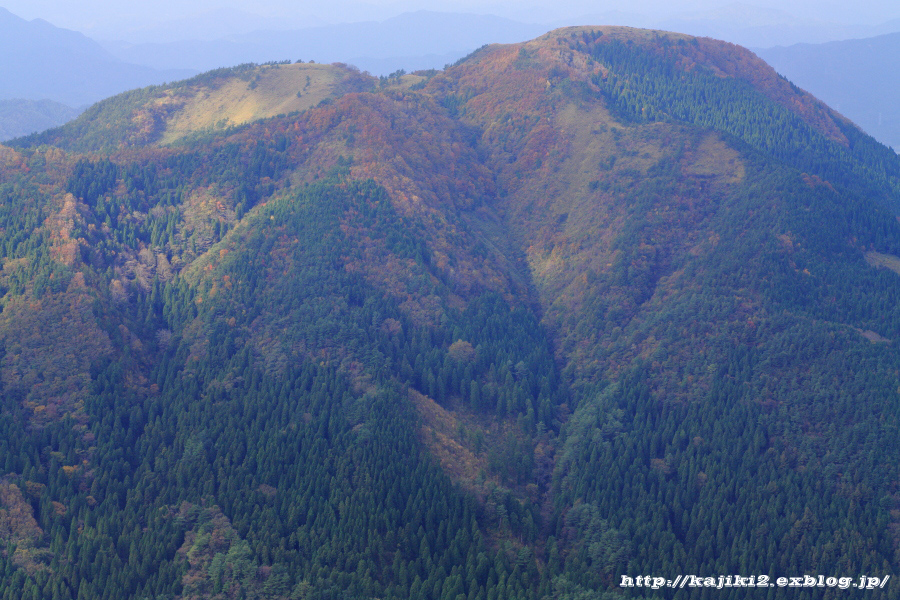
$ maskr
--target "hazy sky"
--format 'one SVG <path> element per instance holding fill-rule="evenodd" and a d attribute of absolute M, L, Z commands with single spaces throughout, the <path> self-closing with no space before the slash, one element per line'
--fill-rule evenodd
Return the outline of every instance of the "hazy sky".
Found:
<path fill-rule="evenodd" d="M 551 22 L 589 14 L 598 15 L 614 11 L 658 15 L 665 15 L 696 11 L 707 11 L 738 3 L 733 1 L 713 0 L 558 0 L 371 0 L 364 2 L 353 0 L 312 1 L 296 0 L 145 0 L 78 0 L 0 0 L 0 6 L 25 19 L 42 18 L 58 26 L 94 33 L 114 31 L 119 27 L 125 30 L 224 8 L 236 9 L 264 16 L 281 18 L 294 24 L 304 23 L 317 24 L 316 18 L 329 22 L 385 19 L 405 11 L 423 9 L 489 13 L 532 22 Z M 837 23 L 874 25 L 900 17 L 900 3 L 896 0 L 839 0 L 744 0 L 741 4 L 784 11 L 803 19 Z"/>

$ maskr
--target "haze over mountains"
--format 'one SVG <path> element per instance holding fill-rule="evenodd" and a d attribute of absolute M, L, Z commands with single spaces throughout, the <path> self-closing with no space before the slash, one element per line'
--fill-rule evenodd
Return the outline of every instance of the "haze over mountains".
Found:
<path fill-rule="evenodd" d="M 127 89 L 183 78 L 193 72 L 183 69 L 159 71 L 146 66 L 125 63 L 115 58 L 94 41 L 79 33 L 59 28 L 41 20 L 26 21 L 0 7 L 0 51 L 4 58 L 0 62 L 0 98 L 48 99 L 75 107 L 83 106 Z"/>
<path fill-rule="evenodd" d="M 5 99 L 0 101 L 0 141 L 8 140 L 35 132 L 55 127 L 76 117 L 81 111 L 61 103 L 47 100 Z"/>
<path fill-rule="evenodd" d="M 193 71 L 185 69 L 157 70 L 146 66 L 126 63 L 116 58 L 83 34 L 59 28 L 41 20 L 26 21 L 0 7 L 0 89 L 0 139 L 8 139 L 57 125 L 77 115 L 81 108 L 127 89 L 188 77 Z"/>
<path fill-rule="evenodd" d="M 853 119 L 859 126 L 896 150 L 900 147 L 900 82 L 888 73 L 900 63 L 900 32 L 870 38 L 840 41 L 818 44 L 804 44 L 756 50 L 756 53 L 782 74 L 802 88 L 813 91 L 821 99 L 837 110 Z"/>
<path fill-rule="evenodd" d="M 619 587 L 623 576 L 731 573 L 775 578 L 801 573 L 865 573 L 896 586 L 900 553 L 900 316 L 900 158 L 815 97 L 790 84 L 751 52 L 732 44 L 688 35 L 620 27 L 571 27 L 526 42 L 485 46 L 446 69 L 376 78 L 343 65 L 292 62 L 224 68 L 169 85 L 133 90 L 104 100 L 64 126 L 0 146 L 0 548 L 0 599 L 99 600 L 179 599 L 606 600 L 640 595 Z M 843 598 L 849 590 L 774 586 L 761 592 L 774 599 Z M 657 590 L 661 598 L 747 598 L 747 588 Z"/>
<path fill-rule="evenodd" d="M 129 44 L 125 43 L 105 43 L 106 48 L 123 60 L 148 65 L 162 69 L 178 65 L 200 70 L 206 70 L 248 62 L 266 62 L 271 60 L 300 59 L 321 62 L 344 62 L 377 75 L 385 75 L 398 69 L 413 70 L 443 67 L 491 40 L 501 43 L 519 42 L 534 37 L 547 29 L 543 25 L 526 24 L 488 15 L 460 14 L 420 11 L 400 15 L 381 22 L 374 21 L 321 26 L 294 30 L 263 30 L 231 35 L 217 40 L 203 40 L 189 39 L 164 43 Z"/>
<path fill-rule="evenodd" d="M 565 21 L 554 21 L 546 14 L 532 23 L 489 15 L 420 11 L 401 13 L 385 19 L 331 24 L 314 15 L 299 15 L 289 18 L 267 17 L 235 9 L 219 9 L 167 21 L 156 18 L 131 27 L 94 25 L 90 33 L 102 40 L 99 44 L 76 32 L 60 29 L 40 20 L 28 22 L 4 10 L 0 16 L 5 60 L 0 62 L 0 98 L 22 100 L 51 100 L 69 107 L 39 113 L 21 103 L 4 106 L 5 121 L 13 125 L 0 132 L 4 140 L 62 122 L 73 110 L 127 89 L 180 79 L 201 71 L 244 63 L 301 59 L 352 64 L 379 76 L 399 70 L 441 68 L 487 42 L 516 42 L 531 38 L 552 26 L 566 25 L 572 22 L 619 24 L 704 35 L 756 48 L 865 37 L 898 31 L 898 20 L 853 25 L 828 20 L 827 11 L 805 20 L 782 9 L 733 4 L 721 8 L 683 11 L 585 13 Z M 867 41 L 832 43 L 821 48 L 814 45 L 757 51 L 790 79 L 830 103 L 886 144 L 898 147 L 900 123 L 890 77 L 882 75 L 892 69 L 898 52 L 887 36 Z M 352 14 L 376 16 L 357 7 Z M 854 91 L 866 88 L 870 93 L 863 97 Z"/>

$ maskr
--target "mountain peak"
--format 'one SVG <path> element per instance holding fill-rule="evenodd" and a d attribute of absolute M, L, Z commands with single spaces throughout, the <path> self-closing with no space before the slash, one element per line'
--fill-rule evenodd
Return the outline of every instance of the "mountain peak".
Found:
<path fill-rule="evenodd" d="M 643 48 L 655 56 L 664 58 L 672 63 L 672 67 L 687 72 L 704 67 L 717 76 L 744 81 L 766 97 L 799 116 L 809 125 L 830 139 L 845 146 L 850 144 L 843 130 L 851 124 L 846 118 L 831 109 L 810 94 L 798 88 L 779 75 L 764 61 L 744 47 L 724 41 L 667 31 L 619 26 L 576 26 L 557 29 L 524 44 L 523 49 L 565 47 L 577 54 L 556 57 L 564 63 L 570 65 L 579 60 L 582 65 L 595 63 L 589 56 L 596 45 L 618 43 Z"/>
<path fill-rule="evenodd" d="M 596 598 L 618 593 L 620 579 L 638 573 L 737 573 L 753 564 L 778 573 L 827 572 L 839 563 L 850 572 L 897 576 L 900 497 L 897 493 L 900 255 L 900 159 L 735 45 L 667 32 L 616 27 L 558 29 L 529 42 L 486 46 L 448 69 L 374 79 L 342 64 L 248 64 L 108 98 L 68 126 L 0 148 L 0 506 L 16 518 L 0 528 L 2 588 L 9 597 L 143 598 L 149 594 L 185 598 Z"/>
<path fill-rule="evenodd" d="M 375 80 L 346 65 L 330 65 L 311 63 L 286 63 L 250 64 L 212 71 L 174 84 L 136 90 L 100 102 L 89 109 L 73 122 L 33 138 L 70 148 L 87 148 L 88 140 L 93 149 L 114 148 L 151 144 L 170 144 L 194 135 L 219 131 L 253 121 L 305 110 L 348 92 L 374 88 Z"/>

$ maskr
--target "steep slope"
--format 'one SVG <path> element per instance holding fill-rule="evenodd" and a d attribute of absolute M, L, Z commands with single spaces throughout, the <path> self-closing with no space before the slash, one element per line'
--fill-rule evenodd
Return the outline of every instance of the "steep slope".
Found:
<path fill-rule="evenodd" d="M 870 200 L 896 208 L 896 160 L 804 93 L 795 92 L 747 53 L 732 46 L 675 35 L 608 29 L 558 31 L 527 45 L 485 49 L 432 85 L 453 88 L 454 111 L 483 130 L 484 145 L 496 150 L 492 164 L 505 195 L 498 205 L 527 256 L 547 326 L 577 391 L 558 466 L 557 506 L 569 525 L 568 542 L 583 552 L 568 555 L 572 577 L 596 585 L 636 568 L 667 572 L 786 572 L 836 560 L 858 562 L 855 546 L 875 542 L 893 556 L 895 543 L 882 524 L 892 520 L 871 503 L 889 496 L 893 478 L 874 471 L 865 476 L 866 509 L 854 512 L 856 500 L 844 474 L 871 459 L 870 445 L 857 441 L 868 419 L 856 411 L 858 399 L 865 395 L 890 431 L 898 420 L 891 376 L 876 365 L 897 364 L 893 347 L 868 341 L 895 339 L 896 276 L 867 266 L 866 252 L 880 247 L 895 255 L 898 241 L 895 218 Z M 834 511 L 853 512 L 866 535 L 834 525 Z M 766 535 L 776 544 L 755 557 L 741 556 L 740 547 L 758 547 Z M 771 122 L 788 105 L 781 122 L 795 122 L 788 130 Z M 768 488 L 747 487 L 746 477 L 758 477 Z M 771 497 L 781 508 L 758 516 Z M 897 446 L 884 438 L 878 446 L 892 454 Z M 718 525 L 708 515 L 729 515 Z M 880 178 L 864 176 L 873 166 Z M 740 93 L 727 93 L 730 80 Z"/>
<path fill-rule="evenodd" d="M 530 256 L 531 270 L 538 287 L 564 297 L 568 278 L 576 279 L 589 270 L 599 276 L 631 254 L 632 266 L 648 271 L 640 278 L 636 272 L 623 277 L 632 286 L 642 281 L 652 286 L 671 266 L 671 255 L 700 252 L 701 243 L 722 233 L 711 231 L 712 217 L 721 211 L 724 198 L 745 192 L 752 181 L 750 167 L 789 178 L 790 168 L 810 170 L 794 172 L 794 185 L 803 190 L 843 192 L 843 210 L 852 210 L 865 236 L 853 241 L 859 260 L 891 223 L 888 212 L 858 197 L 865 193 L 894 209 L 897 201 L 897 161 L 887 149 L 862 136 L 837 115 L 801 91 L 791 93 L 790 86 L 748 52 L 720 42 L 718 53 L 712 41 L 616 28 L 561 31 L 531 43 L 483 51 L 447 75 L 428 84 L 437 90 L 453 79 L 449 99 L 458 115 L 481 128 L 485 145 L 494 151 L 492 166 L 505 195 L 501 205 Z M 664 90 L 678 81 L 678 95 L 665 105 L 663 92 L 639 94 L 642 83 L 637 65 L 659 70 L 652 86 Z M 766 112 L 782 121 L 796 120 L 793 129 L 764 126 L 758 115 Z M 704 104 L 681 99 L 720 92 Z M 821 239 L 811 223 L 791 225 Z M 844 168 L 826 181 L 822 180 L 839 160 Z M 721 122 L 720 133 L 705 127 Z M 779 108 L 789 106 L 795 110 L 779 115 Z M 836 238 L 851 238 L 835 228 Z M 630 310 L 619 298 L 618 310 Z M 499 73 L 487 82 L 484 73 Z M 743 93 L 727 90 L 729 83 Z M 591 101 L 591 94 L 607 102 Z"/>
<path fill-rule="evenodd" d="M 348 92 L 374 88 L 373 80 L 344 65 L 292 64 L 288 62 L 262 65 L 249 64 L 209 72 L 173 85 L 144 88 L 101 101 L 87 110 L 75 121 L 59 128 L 29 137 L 15 143 L 21 145 L 50 144 L 77 151 L 110 151 L 149 144 L 172 144 L 186 137 L 212 133 L 252 121 L 303 110 Z"/>
<path fill-rule="evenodd" d="M 18 423 L 51 429 L 68 454 L 53 468 L 91 496 L 79 505 L 62 479 L 46 485 L 38 496 L 66 508 L 60 514 L 34 507 L 41 532 L 56 531 L 72 550 L 85 539 L 62 522 L 69 510 L 91 518 L 88 535 L 99 542 L 63 567 L 36 542 L 35 555 L 45 560 L 30 570 L 11 562 L 19 577 L 9 587 L 17 593 L 45 577 L 85 597 L 107 597 L 109 577 L 124 577 L 126 593 L 216 594 L 222 589 L 255 597 L 306 593 L 329 596 L 350 589 L 359 597 L 440 589 L 461 556 L 484 572 L 477 586 L 492 590 L 509 572 L 519 544 L 536 538 L 537 507 L 492 484 L 487 517 L 450 483 L 425 454 L 409 398 L 411 384 L 442 401 L 462 399 L 480 414 L 523 412 L 552 411 L 552 389 L 540 397 L 541 381 L 559 377 L 534 315 L 508 307 L 517 274 L 482 231 L 497 227 L 488 208 L 478 229 L 468 225 L 457 210 L 478 205 L 492 194 L 489 173 L 480 165 L 470 136 L 427 99 L 400 95 L 351 95 L 303 114 L 252 125 L 226 138 L 173 150 L 146 149 L 109 160 L 76 162 L 55 150 L 5 151 L 11 187 L 28 178 L 23 167 L 48 160 L 59 166 L 49 195 L 34 195 L 34 220 L 50 215 L 23 243 L 41 247 L 43 236 L 56 240 L 65 260 L 43 260 L 27 246 L 15 246 L 6 264 L 7 287 L 20 280 L 46 282 L 38 289 L 24 285 L 5 297 L 9 307 L 30 306 L 35 323 L 52 317 L 49 306 L 73 306 L 67 266 L 81 274 L 93 295 L 92 309 L 80 322 L 61 314 L 72 330 L 45 348 L 26 336 L 42 370 L 32 378 L 62 379 L 52 367 L 69 354 L 85 356 L 70 376 L 96 381 L 92 395 L 77 387 L 62 399 L 58 388 L 31 388 L 15 379 L 23 364 L 18 317 L 8 322 L 4 359 L 11 364 L 6 400 Z M 33 462 L 16 449 L 36 448 L 43 440 L 6 429 L 12 471 L 33 482 Z M 529 479 L 516 454 L 491 458 L 489 480 Z M 290 455 L 295 468 L 285 470 L 279 460 L 260 470 L 257 440 L 284 440 L 272 456 Z M 250 487 L 276 504 L 264 523 L 255 517 L 256 495 L 248 502 L 235 492 Z M 203 447 L 234 450 L 237 470 L 204 460 Z M 382 187 L 347 179 L 355 169 L 378 176 L 394 189 L 395 210 Z M 538 585 L 535 564 L 509 581 L 522 591 Z M 103 558 L 110 544 L 133 542 L 154 551 L 123 550 L 112 563 Z M 252 396 L 265 426 L 247 429 L 242 422 Z M 128 483 L 94 475 L 110 472 L 121 459 L 128 463 Z M 103 353 L 77 347 L 84 338 L 106 340 Z M 481 527 L 499 528 L 502 544 L 484 542 Z M 361 516 L 373 533 L 360 538 Z M 409 135 L 425 124 L 430 136 Z M 262 557 L 260 549 L 284 548 Z M 30 218 L 22 209 L 9 218 Z M 486 383 L 473 389 L 472 375 Z M 146 537 L 137 523 L 150 523 Z M 359 564 L 371 574 L 356 576 Z"/>
<path fill-rule="evenodd" d="M 0 148 L 0 307 L 1 457 L 6 470 L 0 498 L 9 524 L 0 533 L 12 550 L 0 557 L 6 595 L 69 598 L 173 597 L 542 598 L 617 597 L 622 575 L 834 573 L 896 574 L 900 506 L 896 486 L 900 322 L 896 316 L 900 254 L 896 156 L 738 47 L 674 34 L 616 28 L 561 29 L 526 44 L 487 46 L 442 73 L 380 85 L 338 67 L 287 65 L 247 68 L 112 99 L 81 124 Z M 329 100 L 290 114 L 270 115 L 297 98 L 293 86 L 310 69 L 346 75 L 358 91 L 330 87 Z M 230 115 L 246 114 L 245 124 L 167 140 L 208 125 L 206 106 L 221 89 Z M 178 105 L 143 136 L 134 117 L 165 97 Z M 257 74 L 260 97 L 236 81 Z M 687 588 L 663 597 L 704 597 L 702 589 Z M 772 598 L 797 597 L 797 589 L 771 588 Z M 715 594 L 740 599 L 747 591 L 731 587 Z M 105 135 L 101 115 L 119 115 Z"/>

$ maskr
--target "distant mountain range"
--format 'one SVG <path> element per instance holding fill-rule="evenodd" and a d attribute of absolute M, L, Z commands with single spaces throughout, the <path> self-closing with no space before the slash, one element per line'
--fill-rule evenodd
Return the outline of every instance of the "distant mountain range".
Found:
<path fill-rule="evenodd" d="M 344 65 L 289 62 L 218 69 L 175 84 L 133 90 L 101 101 L 64 126 L 0 146 L 0 544 L 1 600 L 223 600 L 611 600 L 624 597 L 620 583 L 639 574 L 868 575 L 894 586 L 900 572 L 900 391 L 900 157 L 742 47 L 708 38 L 620 27 L 570 27 L 522 43 L 486 45 L 444 70 L 378 78 Z M 756 595 L 738 586 L 712 590 L 690 586 L 659 598 L 739 600 Z M 843 597 L 834 586 L 804 594 L 784 586 L 759 595 L 778 600 Z"/>
<path fill-rule="evenodd" d="M 103 42 L 106 49 L 123 61 L 151 66 L 158 69 L 185 68 L 207 70 L 248 62 L 263 62 L 286 59 L 322 62 L 346 62 L 379 76 L 400 69 L 411 70 L 443 67 L 485 43 L 507 43 L 520 42 L 535 36 L 546 30 L 544 25 L 526 24 L 494 16 L 416 11 L 379 22 L 362 22 L 320 26 L 294 30 L 269 30 L 238 34 L 215 40 L 185 40 L 162 43 L 131 44 L 124 42 Z"/>
<path fill-rule="evenodd" d="M 763 47 L 794 44 L 799 42 L 816 44 L 835 40 L 870 37 L 900 30 L 900 20 L 891 20 L 875 25 L 864 25 L 816 20 L 801 19 L 791 12 L 790 4 L 786 3 L 783 9 L 769 9 L 742 3 L 735 3 L 720 8 L 679 13 L 661 17 L 649 17 L 648 21 L 653 23 L 655 28 L 681 32 L 724 40 L 744 46 Z"/>
<path fill-rule="evenodd" d="M 0 7 L 0 84 L 0 99 L 24 98 L 29 99 L 48 99 L 74 107 L 87 105 L 128 89 L 182 79 L 196 72 L 188 69 L 159 70 L 146 66 L 126 63 L 110 54 L 97 43 L 80 33 L 56 27 L 40 19 L 27 21 Z"/>
<path fill-rule="evenodd" d="M 49 100 L 9 99 L 2 99 L 0 103 L 0 142 L 55 127 L 76 117 L 81 111 L 66 105 Z"/>
<path fill-rule="evenodd" d="M 186 78 L 197 71 L 181 68 L 159 70 L 151 67 L 124 62 L 103 49 L 99 44 L 80 33 L 56 27 L 40 19 L 27 21 L 0 7 L 0 68 L 0 141 L 58 125 L 76 116 L 83 107 L 126 90 Z"/>
<path fill-rule="evenodd" d="M 900 150 L 900 83 L 896 75 L 900 60 L 900 32 L 875 37 L 832 42 L 821 44 L 798 44 L 790 46 L 756 50 L 757 54 L 795 84 L 809 91 L 852 120 L 870 134 L 896 150 Z"/>
<path fill-rule="evenodd" d="M 327 25 L 331 22 L 311 15 L 296 15 L 272 17 L 266 17 L 244 10 L 227 7 L 219 7 L 193 16 L 170 19 L 165 19 L 165 13 L 157 14 L 162 20 L 151 22 L 142 21 L 129 27 L 96 27 L 83 31 L 88 37 L 98 40 L 126 40 L 131 43 L 164 43 L 188 40 L 211 40 L 227 38 L 236 35 L 268 30 L 294 30 Z"/>
<path fill-rule="evenodd" d="M 422 11 L 406 13 L 386 20 L 324 25 L 310 18 L 306 27 L 297 21 L 278 24 L 271 19 L 232 10 L 213 11 L 197 19 L 183 19 L 126 31 L 131 38 L 145 42 L 95 41 L 79 33 L 55 27 L 42 20 L 26 21 L 0 8 L 0 49 L 7 60 L 0 61 L 0 99 L 52 100 L 73 107 L 81 107 L 126 90 L 185 78 L 197 72 L 251 62 L 313 60 L 321 63 L 344 62 L 379 76 L 400 70 L 439 69 L 488 42 L 511 43 L 527 40 L 545 30 L 545 25 L 530 24 L 496 16 Z M 793 82 L 829 103 L 878 139 L 894 147 L 900 147 L 900 115 L 894 78 L 884 75 L 893 71 L 900 56 L 900 34 L 886 34 L 900 27 L 896 20 L 876 26 L 855 26 L 799 21 L 788 12 L 736 4 L 717 10 L 654 16 L 608 12 L 582 16 L 580 22 L 635 25 L 713 37 L 757 48 L 799 40 L 811 41 L 885 33 L 868 39 L 758 49 L 757 53 Z M 17 131 L 32 131 L 46 121 L 26 126 L 32 117 L 22 114 Z M 4 114 L 12 116 L 13 105 L 6 105 Z"/>

